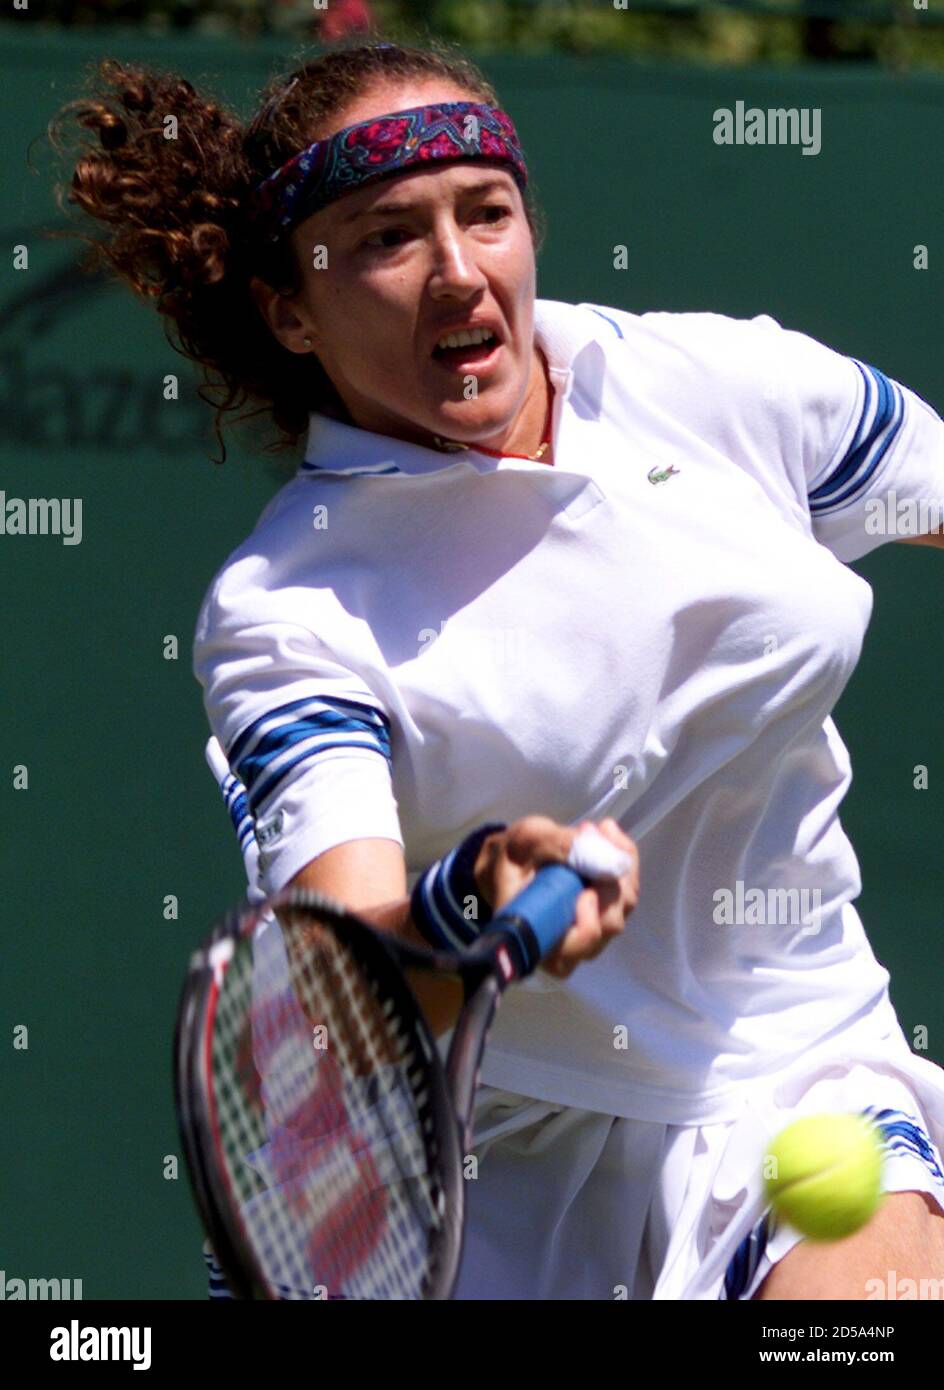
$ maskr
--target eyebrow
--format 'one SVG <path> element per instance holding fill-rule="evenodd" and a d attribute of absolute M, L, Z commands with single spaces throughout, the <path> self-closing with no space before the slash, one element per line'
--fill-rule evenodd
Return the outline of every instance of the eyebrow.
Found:
<path fill-rule="evenodd" d="M 349 213 L 341 219 L 343 226 L 364 217 L 402 214 L 409 212 L 416 206 L 415 202 L 393 202 L 389 201 L 376 204 L 368 208 Z M 503 180 L 493 178 L 460 188 L 461 197 L 478 195 L 495 188 L 505 189 L 507 186 Z"/>

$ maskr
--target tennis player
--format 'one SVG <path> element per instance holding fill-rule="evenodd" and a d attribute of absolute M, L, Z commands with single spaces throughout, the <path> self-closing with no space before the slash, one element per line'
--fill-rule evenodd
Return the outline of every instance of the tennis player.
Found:
<path fill-rule="evenodd" d="M 256 398 L 288 439 L 302 438 L 304 460 L 212 582 L 197 623 L 194 660 L 213 734 L 208 752 L 240 828 L 257 895 L 297 884 L 334 895 L 391 931 L 452 943 L 469 940 L 542 863 L 564 858 L 577 828 L 590 821 L 642 863 L 635 873 L 586 890 L 572 930 L 545 972 L 507 996 L 486 1057 L 476 1122 L 477 1179 L 469 1184 L 467 1245 L 456 1296 L 467 1299 L 873 1298 L 889 1277 L 933 1279 L 944 1273 L 944 1070 L 910 1051 L 856 909 L 860 869 L 838 815 L 852 772 L 831 712 L 858 663 L 873 593 L 850 565 L 890 537 L 869 525 L 876 502 L 944 499 L 944 424 L 908 387 L 766 316 L 647 312 L 535 298 L 540 224 L 515 126 L 478 70 L 446 49 L 367 45 L 323 55 L 275 83 L 248 129 L 194 93 L 117 69 L 124 111 L 97 119 L 115 171 L 147 158 L 164 160 L 138 243 L 128 242 L 123 274 L 160 248 L 164 311 L 175 317 L 192 357 L 219 372 L 234 398 Z M 887 1199 L 857 1236 L 816 1249 L 768 1218 L 760 1182 L 763 1146 L 795 1117 L 826 1111 L 866 1112 L 882 1127 Z M 178 109 L 184 138 L 178 152 L 145 144 L 146 112 Z M 181 163 L 199 149 L 198 197 L 185 192 Z"/>

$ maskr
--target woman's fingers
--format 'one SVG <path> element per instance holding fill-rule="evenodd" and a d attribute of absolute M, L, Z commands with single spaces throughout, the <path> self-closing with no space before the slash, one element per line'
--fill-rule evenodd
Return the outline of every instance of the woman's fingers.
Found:
<path fill-rule="evenodd" d="M 547 863 L 565 862 L 573 839 L 573 830 L 543 816 L 532 815 L 521 818 L 503 831 L 487 837 L 480 850 L 475 867 L 475 878 L 484 893 L 487 902 L 495 909 L 502 907 L 527 885 L 538 868 Z"/>
<path fill-rule="evenodd" d="M 633 862 L 633 866 L 628 876 L 631 889 L 638 897 L 639 881 L 639 854 L 635 843 L 621 828 L 616 821 L 611 818 L 606 818 L 597 824 L 596 829 L 613 844 L 630 855 Z"/>
<path fill-rule="evenodd" d="M 559 978 L 566 978 L 581 961 L 593 959 L 600 954 L 611 939 L 623 931 L 627 917 L 638 901 L 638 852 L 635 845 L 614 820 L 609 818 L 593 826 L 607 839 L 630 856 L 633 867 L 618 879 L 596 881 L 581 893 L 577 901 L 574 925 L 545 961 L 545 969 Z M 574 830 L 578 833 L 593 823 L 582 822 Z"/>
<path fill-rule="evenodd" d="M 617 879 L 599 879 L 590 884 L 577 898 L 574 924 L 544 963 L 544 968 L 559 978 L 567 977 L 580 961 L 596 958 L 614 936 L 622 932 L 627 917 L 636 905 L 639 885 L 638 852 L 634 843 L 611 817 L 595 823 L 586 819 L 573 826 L 563 826 L 545 816 L 529 815 L 490 836 L 483 842 L 475 867 L 476 881 L 493 909 L 500 909 L 523 889 L 544 864 L 567 861 L 575 837 L 590 827 L 628 855 L 632 867 Z"/>
<path fill-rule="evenodd" d="M 581 960 L 591 958 L 602 949 L 608 939 L 602 929 L 595 891 L 588 888 L 579 895 L 575 910 L 575 922 L 560 943 L 545 959 L 544 967 L 558 977 L 567 977 Z"/>

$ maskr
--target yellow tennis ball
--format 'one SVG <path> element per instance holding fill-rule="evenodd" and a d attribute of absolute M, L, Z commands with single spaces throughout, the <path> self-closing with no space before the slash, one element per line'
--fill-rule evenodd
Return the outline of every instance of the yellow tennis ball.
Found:
<path fill-rule="evenodd" d="M 803 1235 L 812 1240 L 831 1241 L 850 1235 L 862 1227 L 878 1208 L 882 1194 L 882 1150 L 877 1128 L 862 1115 L 837 1113 L 808 1116 L 789 1125 L 776 1136 L 765 1157 L 765 1189 L 775 1212 Z"/>

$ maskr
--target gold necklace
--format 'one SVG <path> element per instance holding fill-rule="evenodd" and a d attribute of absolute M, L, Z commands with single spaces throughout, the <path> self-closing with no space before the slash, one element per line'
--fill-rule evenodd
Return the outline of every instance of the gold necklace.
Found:
<path fill-rule="evenodd" d="M 540 461 L 550 446 L 551 440 L 550 436 L 553 406 L 553 391 L 549 386 L 548 391 L 548 401 L 545 428 L 548 432 L 548 437 L 542 441 L 535 453 L 525 456 L 530 461 Z M 473 447 L 478 447 L 478 452 L 484 452 L 496 457 L 507 456 L 481 446 L 472 446 L 453 441 L 446 440 L 438 436 L 432 436 L 436 447 L 446 451 L 468 450 Z"/>
<path fill-rule="evenodd" d="M 467 450 L 475 448 L 480 452 L 484 452 L 497 457 L 507 457 L 497 451 L 488 449 L 481 446 L 474 446 L 454 441 L 448 440 L 438 436 L 432 436 L 435 446 L 442 451 L 453 452 Z M 548 439 L 542 442 L 535 453 L 525 456 L 530 461 L 540 461 L 552 442 Z"/>

